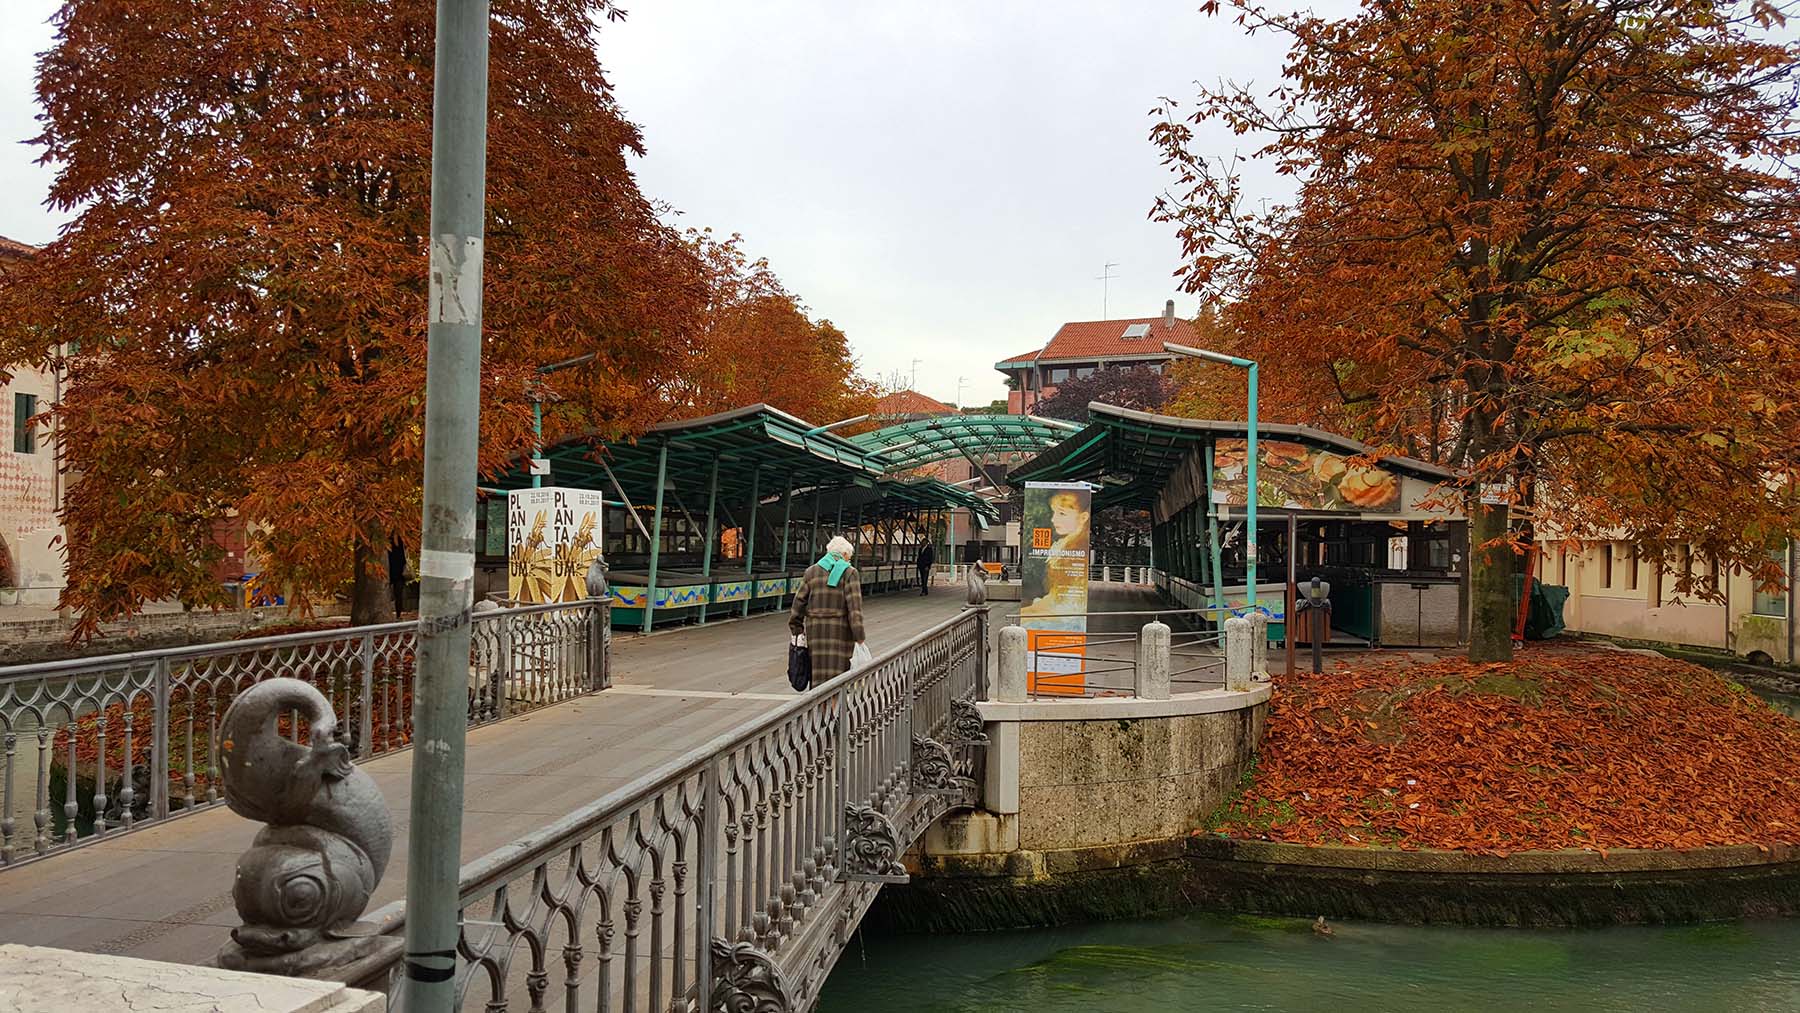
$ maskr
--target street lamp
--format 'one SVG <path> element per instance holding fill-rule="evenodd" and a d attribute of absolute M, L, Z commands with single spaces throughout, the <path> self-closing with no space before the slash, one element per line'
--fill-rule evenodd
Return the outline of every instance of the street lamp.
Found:
<path fill-rule="evenodd" d="M 1246 512 L 1247 537 L 1245 550 L 1248 604 L 1253 611 L 1257 605 L 1257 506 L 1258 494 L 1257 477 L 1258 443 L 1258 364 L 1252 360 L 1178 344 L 1165 342 L 1163 347 L 1168 352 L 1247 369 L 1247 445 Z"/>
<path fill-rule="evenodd" d="M 534 388 L 532 399 L 534 414 L 534 445 L 532 457 L 531 484 L 534 489 L 542 486 L 541 468 L 535 463 L 544 460 L 542 452 L 542 422 L 541 399 Z M 536 372 L 541 376 L 589 362 L 598 357 L 596 352 L 537 367 Z"/>

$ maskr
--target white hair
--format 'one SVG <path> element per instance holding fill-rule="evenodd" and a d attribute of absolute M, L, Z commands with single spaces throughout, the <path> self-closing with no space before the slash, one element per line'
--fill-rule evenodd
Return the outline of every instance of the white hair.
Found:
<path fill-rule="evenodd" d="M 827 545 L 827 553 L 838 555 L 847 560 L 853 557 L 855 551 L 852 543 L 842 536 L 834 536 Z"/>

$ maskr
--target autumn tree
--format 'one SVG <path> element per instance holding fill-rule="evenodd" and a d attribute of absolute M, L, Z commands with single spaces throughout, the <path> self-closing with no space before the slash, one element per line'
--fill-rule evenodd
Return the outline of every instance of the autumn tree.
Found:
<path fill-rule="evenodd" d="M 1084 423 L 1089 419 L 1088 405 L 1095 402 L 1142 411 L 1157 411 L 1163 407 L 1170 393 L 1170 385 L 1162 374 L 1144 366 L 1131 367 L 1109 367 L 1096 370 L 1086 377 L 1072 378 L 1057 385 L 1056 392 L 1032 408 L 1034 415 Z"/>
<path fill-rule="evenodd" d="M 267 576 L 307 600 L 354 577 L 356 619 L 372 619 L 381 584 L 372 575 L 392 538 L 416 545 L 420 514 L 428 213 L 435 3 L 430 0 L 318 0 L 308 5 L 68 0 L 55 15 L 56 41 L 38 60 L 42 160 L 58 169 L 48 203 L 77 214 L 70 227 L 0 291 L 0 362 L 44 360 L 61 344 L 78 346 L 60 416 L 66 465 L 79 476 L 67 498 L 69 583 L 63 603 L 80 611 L 85 629 L 165 595 L 202 605 L 223 597 L 208 575 L 214 525 L 233 515 L 250 527 Z M 701 298 L 701 272 L 686 244 L 639 191 L 625 158 L 640 149 L 639 131 L 620 114 L 595 52 L 601 23 L 618 13 L 607 0 L 494 0 L 492 23 L 481 464 L 488 473 L 530 448 L 536 365 L 596 351 L 593 366 L 554 375 L 553 427 L 635 429 L 658 410 L 649 397 L 679 362 L 680 330 Z"/>
<path fill-rule="evenodd" d="M 1262 361 L 1265 417 L 1339 427 L 1381 445 L 1463 470 L 1453 490 L 1471 516 L 1473 608 L 1470 657 L 1508 658 L 1514 547 L 1530 535 L 1510 528 L 1507 506 L 1484 507 L 1475 491 L 1488 484 L 1559 534 L 1629 538 L 1652 560 L 1684 543 L 1771 578 L 1766 546 L 1800 532 L 1800 490 L 1780 475 L 1800 461 L 1800 314 L 1796 314 L 1795 45 L 1774 38 L 1781 16 L 1771 4 L 1697 0 L 1598 0 L 1576 3 L 1367 0 L 1343 19 L 1274 12 L 1247 0 L 1229 2 L 1244 31 L 1283 38 L 1288 52 L 1279 87 L 1228 84 L 1203 92 L 1191 112 L 1165 102 L 1151 134 L 1177 181 L 1153 213 L 1177 226 L 1187 254 L 1186 287 L 1221 300 L 1242 352 Z M 1292 202 L 1261 210 L 1245 194 L 1242 162 L 1201 146 L 1194 127 L 1215 123 L 1251 139 L 1249 158 L 1296 182 Z"/>
<path fill-rule="evenodd" d="M 874 411 L 876 386 L 860 376 L 845 333 L 826 319 L 812 320 L 806 307 L 784 287 L 765 259 L 750 259 L 738 234 L 720 241 L 708 229 L 689 233 L 689 246 L 704 268 L 705 303 L 686 333 L 689 342 L 680 377 L 669 393 L 671 408 L 684 416 L 703 415 L 761 402 L 810 421 L 823 424 Z"/>

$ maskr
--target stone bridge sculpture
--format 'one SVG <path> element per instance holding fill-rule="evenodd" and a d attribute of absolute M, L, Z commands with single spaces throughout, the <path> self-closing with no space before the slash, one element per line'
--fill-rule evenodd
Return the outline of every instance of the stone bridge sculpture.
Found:
<path fill-rule="evenodd" d="M 266 824 L 237 863 L 232 893 L 242 923 L 217 958 L 222 967 L 288 975 L 299 975 L 366 957 L 382 944 L 371 928 L 357 924 L 387 866 L 394 833 L 386 803 L 370 775 L 353 764 L 348 730 L 340 726 L 328 700 L 311 684 L 292 678 L 276 678 L 255 685 L 231 702 L 219 729 L 224 795 L 231 811 Z M 283 738 L 277 725 L 283 714 L 298 714 L 309 722 L 310 746 Z"/>

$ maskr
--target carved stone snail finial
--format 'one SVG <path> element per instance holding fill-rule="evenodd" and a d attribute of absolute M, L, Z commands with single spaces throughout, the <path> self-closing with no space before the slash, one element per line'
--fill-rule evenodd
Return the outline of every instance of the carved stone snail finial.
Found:
<path fill-rule="evenodd" d="M 969 564 L 967 578 L 967 605 L 972 606 L 978 606 L 986 604 L 987 594 L 985 587 L 985 581 L 986 577 L 984 568 L 975 564 Z"/>
<path fill-rule="evenodd" d="M 609 567 L 602 556 L 597 555 L 591 563 L 585 575 L 586 591 L 587 598 L 598 599 L 608 597 L 608 587 L 607 574 Z"/>
<path fill-rule="evenodd" d="M 328 700 L 310 684 L 286 677 L 260 682 L 232 701 L 219 730 L 225 801 L 234 813 L 266 824 L 237 863 L 232 893 L 242 923 L 218 957 L 221 967 L 293 975 L 359 958 L 379 945 L 356 925 L 389 862 L 394 831 L 385 801 L 371 777 L 352 763 L 350 745 Z M 276 723 L 284 713 L 297 713 L 308 719 L 311 743 L 304 746 L 282 737 Z"/>

